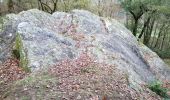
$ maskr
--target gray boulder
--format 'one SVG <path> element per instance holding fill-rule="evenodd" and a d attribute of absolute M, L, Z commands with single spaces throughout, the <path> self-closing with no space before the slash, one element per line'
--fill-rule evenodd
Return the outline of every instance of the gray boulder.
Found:
<path fill-rule="evenodd" d="M 148 82 L 148 83 L 157 79 L 162 80 L 170 80 L 170 70 L 166 64 L 153 52 L 145 46 L 138 43 L 135 37 L 131 33 L 131 32 L 118 22 L 113 19 L 103 18 L 93 14 L 87 11 L 81 10 L 74 10 L 69 13 L 60 12 L 56 12 L 51 15 L 33 8 L 32 10 L 22 12 L 16 15 L 8 15 L 8 26 L 3 33 L 3 38 L 7 38 L 9 42 L 5 44 L 10 44 L 14 42 L 17 33 L 19 35 L 22 42 L 22 52 L 26 57 L 27 61 L 27 65 L 33 72 L 37 70 L 55 65 L 58 62 L 65 59 L 70 59 L 77 58 L 81 53 L 85 52 L 91 54 L 95 57 L 97 62 L 104 62 L 111 65 L 116 65 L 117 68 L 123 71 L 128 75 L 130 83 L 132 83 L 132 85 L 136 85 L 136 83 L 143 83 Z M 11 37 L 5 37 L 9 35 Z M 0 47 L 3 48 L 3 44 Z M 0 55 L 3 55 L 3 51 L 2 53 Z"/>

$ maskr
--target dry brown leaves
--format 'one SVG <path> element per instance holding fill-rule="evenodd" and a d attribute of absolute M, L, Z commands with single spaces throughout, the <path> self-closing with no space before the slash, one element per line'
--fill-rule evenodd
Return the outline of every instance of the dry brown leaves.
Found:
<path fill-rule="evenodd" d="M 5 92 L 6 94 L 6 90 L 7 92 L 9 88 L 10 89 L 13 82 L 19 80 L 19 79 L 23 79 L 28 73 L 27 73 L 20 68 L 22 67 L 19 67 L 19 63 L 18 60 L 14 59 L 9 59 L 6 61 L 1 65 L 0 66 L 0 99 L 2 99 L 4 95 Z"/>
<path fill-rule="evenodd" d="M 112 98 L 119 100 L 125 99 L 129 100 L 133 100 L 129 89 L 127 83 L 126 85 L 126 80 L 123 76 L 121 72 L 116 69 L 115 69 L 114 65 L 111 66 L 104 63 L 100 63 L 96 61 L 95 60 L 92 55 L 90 55 L 86 53 L 82 53 L 78 58 L 74 59 L 72 59 L 64 60 L 53 67 L 48 71 L 59 78 L 59 80 L 58 78 L 59 83 L 57 87 L 61 91 L 63 95 L 62 99 L 73 100 L 78 99 L 76 98 L 82 99 L 97 100 L 101 99 L 105 100 L 107 98 L 111 98 L 107 100 L 109 100 Z"/>
<path fill-rule="evenodd" d="M 23 71 L 21 67 L 19 67 L 19 61 L 15 59 L 9 59 L 1 65 L 0 66 L 0 82 L 3 83 L 11 82 L 21 79 L 25 77 L 25 75 L 26 75 L 28 74 L 24 71 Z"/>

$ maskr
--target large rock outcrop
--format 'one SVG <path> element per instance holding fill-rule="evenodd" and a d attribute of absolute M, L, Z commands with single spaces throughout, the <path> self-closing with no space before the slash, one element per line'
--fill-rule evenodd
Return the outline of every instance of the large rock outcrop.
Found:
<path fill-rule="evenodd" d="M 4 43 L 1 47 L 9 45 L 13 45 L 7 47 L 9 51 L 14 47 L 16 43 L 13 43 L 18 35 L 22 43 L 20 43 L 22 48 L 21 52 L 25 57 L 27 61 L 27 66 L 34 72 L 41 69 L 50 67 L 66 59 L 75 59 L 79 58 L 83 54 L 87 54 L 93 57 L 96 60 L 93 62 L 103 63 L 109 65 L 114 65 L 116 69 L 117 69 L 124 73 L 128 76 L 129 83 L 132 87 L 136 88 L 140 88 L 139 84 L 146 83 L 159 79 L 160 80 L 170 80 L 170 70 L 166 64 L 153 52 L 145 46 L 139 43 L 129 30 L 128 30 L 122 25 L 114 19 L 104 18 L 98 16 L 91 13 L 87 11 L 81 10 L 74 10 L 69 13 L 61 12 L 57 12 L 51 15 L 41 11 L 34 9 L 22 12 L 16 15 L 12 14 L 7 16 L 8 19 L 6 27 L 4 31 L 1 35 L 2 38 L 6 38 Z M 7 53 L 2 51 L 1 55 Z M 0 56 L 2 60 L 5 56 Z"/>

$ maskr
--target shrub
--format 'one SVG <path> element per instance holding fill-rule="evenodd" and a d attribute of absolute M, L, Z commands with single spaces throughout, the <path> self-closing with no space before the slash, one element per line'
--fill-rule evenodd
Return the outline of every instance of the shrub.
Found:
<path fill-rule="evenodd" d="M 167 89 L 162 87 L 162 83 L 159 81 L 155 81 L 149 84 L 149 89 L 151 90 L 160 96 L 164 98 L 168 98 L 168 93 L 167 95 L 168 90 Z"/>
<path fill-rule="evenodd" d="M 161 58 L 165 59 L 168 58 L 166 59 L 170 58 L 170 51 L 166 50 L 164 51 L 158 50 L 160 49 L 151 48 L 152 50 L 158 54 Z"/>

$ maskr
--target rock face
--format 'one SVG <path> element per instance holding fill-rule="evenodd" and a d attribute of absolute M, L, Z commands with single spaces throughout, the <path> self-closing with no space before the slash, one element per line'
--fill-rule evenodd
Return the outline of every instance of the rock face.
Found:
<path fill-rule="evenodd" d="M 136 39 L 131 33 L 131 32 L 118 22 L 116 20 L 112 19 L 103 18 L 95 15 L 87 11 L 81 10 L 74 10 L 69 13 L 57 12 L 51 15 L 41 11 L 34 9 L 22 12 L 16 15 L 8 15 L 7 17 L 8 19 L 7 26 L 4 32 L 1 34 L 2 38 L 7 38 L 4 43 L 4 45 L 10 44 L 15 41 L 16 34 L 19 34 L 20 38 L 22 42 L 22 47 L 23 52 L 27 57 L 28 62 L 28 66 L 33 72 L 42 68 L 49 67 L 65 59 L 75 59 L 83 53 L 91 54 L 96 60 L 96 62 L 103 62 L 110 65 L 114 65 L 120 70 L 121 70 L 128 75 L 129 82 L 133 85 L 148 82 L 148 83 L 157 79 L 162 80 L 170 80 L 170 70 L 164 62 L 153 52 L 145 46 L 138 43 Z M 0 54 L 3 55 L 4 51 Z M 0 46 L 3 47 L 3 45 Z"/>
<path fill-rule="evenodd" d="M 12 26 L 8 25 L 6 25 L 4 32 L 0 33 L 0 63 L 4 62 L 7 58 L 11 57 L 10 51 L 11 51 L 12 46 L 15 39 L 15 35 L 16 31 L 12 29 Z"/>

